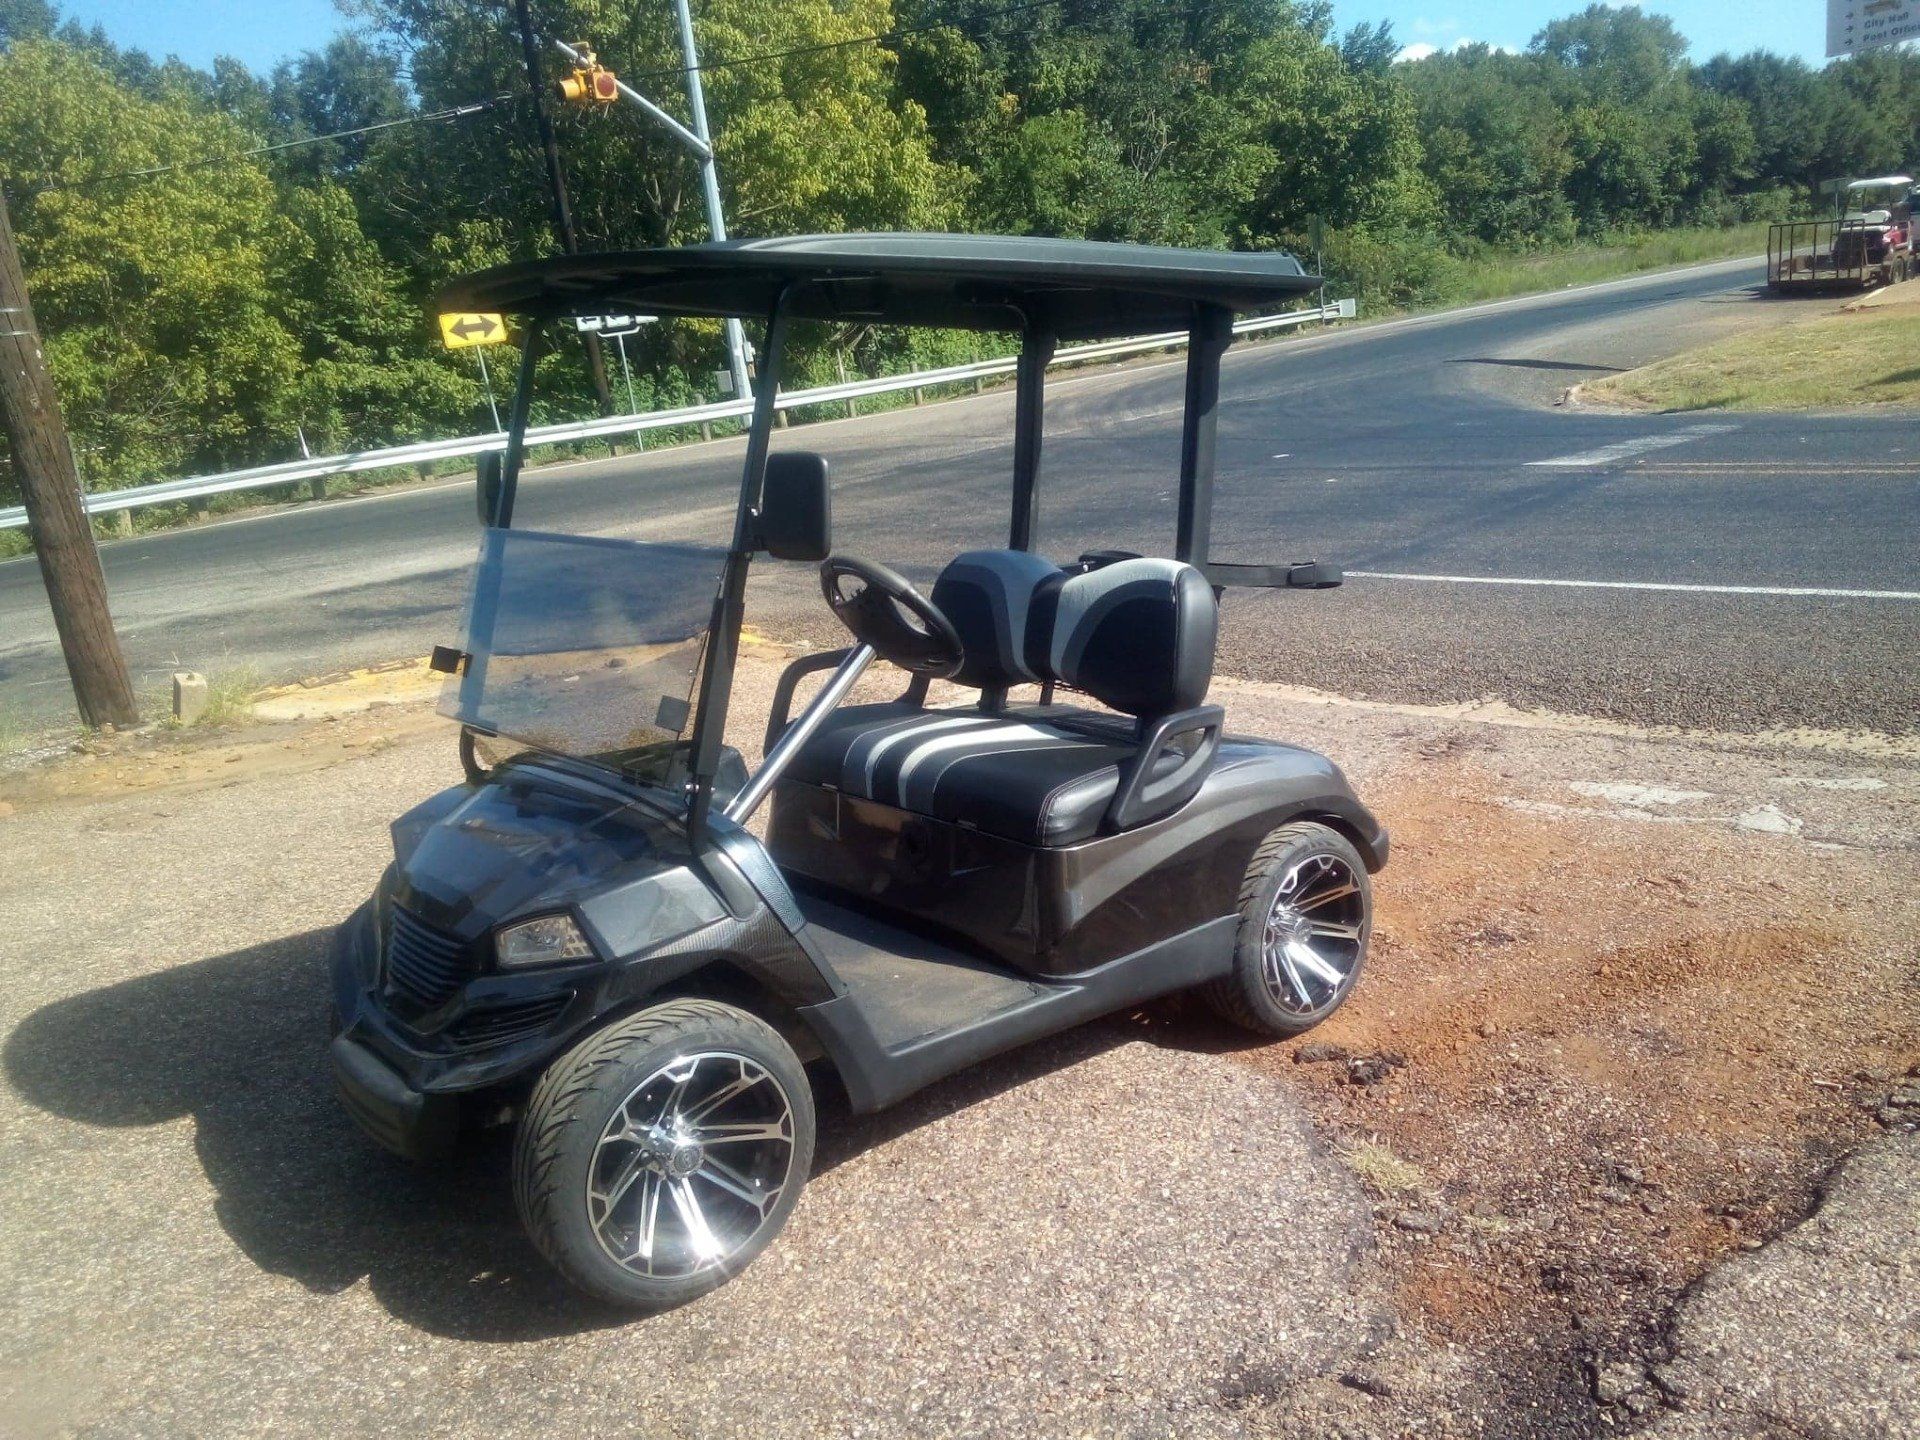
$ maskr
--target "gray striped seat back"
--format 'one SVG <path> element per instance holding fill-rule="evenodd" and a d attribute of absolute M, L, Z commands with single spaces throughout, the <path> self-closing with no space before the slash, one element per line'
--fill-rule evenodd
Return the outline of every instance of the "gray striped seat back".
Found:
<path fill-rule="evenodd" d="M 1030 665 L 1124 713 L 1151 720 L 1202 704 L 1210 684 L 1217 634 L 1218 610 L 1213 590 L 1197 568 L 1176 560 L 1144 557 L 1119 561 L 1067 579 L 1042 594 L 1035 629 L 1049 636 L 1044 653 L 1029 649 Z"/>
<path fill-rule="evenodd" d="M 1045 656 L 1045 635 L 1030 635 L 1038 593 L 1064 579 L 1062 570 L 1037 554 L 1013 550 L 980 550 L 962 553 L 947 565 L 935 582 L 930 598 L 956 629 L 966 658 L 952 679 L 961 685 L 998 690 L 1048 678 L 1032 664 L 1033 655 Z"/>

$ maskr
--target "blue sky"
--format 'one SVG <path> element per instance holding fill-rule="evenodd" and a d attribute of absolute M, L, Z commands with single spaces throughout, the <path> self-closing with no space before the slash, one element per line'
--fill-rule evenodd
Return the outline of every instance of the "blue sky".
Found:
<path fill-rule="evenodd" d="M 204 67 L 219 53 L 231 54 L 257 70 L 270 69 L 279 59 L 322 44 L 347 23 L 329 0 L 257 0 L 243 4 L 215 0 L 61 0 L 62 13 L 86 23 L 101 23 L 115 40 L 161 56 L 170 53 Z M 1586 0 L 1480 0 L 1471 4 L 1439 0 L 1333 0 L 1341 28 L 1362 21 L 1391 20 L 1402 44 L 1447 48 L 1465 38 L 1519 49 L 1546 20 L 1582 8 Z M 1644 7 L 1670 16 L 1693 44 L 1695 58 L 1704 59 L 1721 50 L 1771 49 L 1820 63 L 1824 40 L 1824 8 L 1815 0 L 1751 0 L 1736 6 L 1720 0 L 1673 0 Z M 664 4 L 666 0 L 633 0 L 637 3 Z"/>

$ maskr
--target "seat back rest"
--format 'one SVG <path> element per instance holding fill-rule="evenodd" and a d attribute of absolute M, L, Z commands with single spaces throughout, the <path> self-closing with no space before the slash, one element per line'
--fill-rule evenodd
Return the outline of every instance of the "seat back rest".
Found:
<path fill-rule="evenodd" d="M 933 586 L 930 599 L 948 619 L 960 637 L 966 660 L 951 679 L 956 683 L 986 690 L 1002 690 L 1014 685 L 1039 682 L 1047 677 L 1032 667 L 1029 639 L 1036 593 L 1062 576 L 1058 567 L 1034 553 L 1012 550 L 981 550 L 962 553 L 945 567 Z"/>
<path fill-rule="evenodd" d="M 1089 694 L 1114 709 L 1150 721 L 1201 705 L 1210 685 L 1218 625 L 1217 602 L 1211 587 L 1195 567 L 1172 559 L 1138 558 L 1115 562 L 1083 574 L 1069 576 L 1043 599 L 1053 609 L 1051 632 L 1045 656 L 1046 670 L 1055 678 Z"/>

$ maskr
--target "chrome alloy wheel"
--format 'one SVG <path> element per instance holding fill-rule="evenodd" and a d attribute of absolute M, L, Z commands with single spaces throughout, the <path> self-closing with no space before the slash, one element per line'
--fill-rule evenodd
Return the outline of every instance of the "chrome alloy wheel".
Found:
<path fill-rule="evenodd" d="M 778 1080 L 762 1065 L 743 1055 L 716 1051 L 674 1057 L 631 1091 L 607 1121 L 588 1168 L 586 1199 L 589 1223 L 600 1246 L 617 1264 L 651 1279 L 677 1279 L 724 1266 L 756 1237 L 790 1181 L 794 1155 L 794 1118 L 789 1098 Z"/>
<path fill-rule="evenodd" d="M 1328 1008 L 1344 991 L 1362 956 L 1366 935 L 1365 899 L 1357 878 L 1347 862 L 1335 855 L 1317 854 L 1297 862 L 1282 879 L 1267 916 L 1263 937 L 1263 974 L 1268 992 L 1276 1004 L 1294 1016 L 1314 1014 Z"/>

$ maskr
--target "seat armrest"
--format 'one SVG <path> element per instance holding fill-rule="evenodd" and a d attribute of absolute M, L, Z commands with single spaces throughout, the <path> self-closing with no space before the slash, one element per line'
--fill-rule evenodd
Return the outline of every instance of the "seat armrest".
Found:
<path fill-rule="evenodd" d="M 1122 765 L 1117 790 L 1103 820 L 1103 831 L 1122 831 L 1169 813 L 1190 798 L 1209 773 L 1221 742 L 1225 714 L 1220 706 L 1202 706 L 1170 714 L 1146 726 L 1137 753 Z M 1154 778 L 1156 763 L 1175 741 L 1199 733 L 1199 742 L 1171 773 Z"/>
<path fill-rule="evenodd" d="M 855 647 L 847 647 L 839 650 L 808 655 L 797 658 L 783 671 L 777 683 L 763 742 L 763 753 L 771 751 L 789 724 L 793 698 L 799 681 L 809 674 L 836 668 L 846 660 Z"/>

